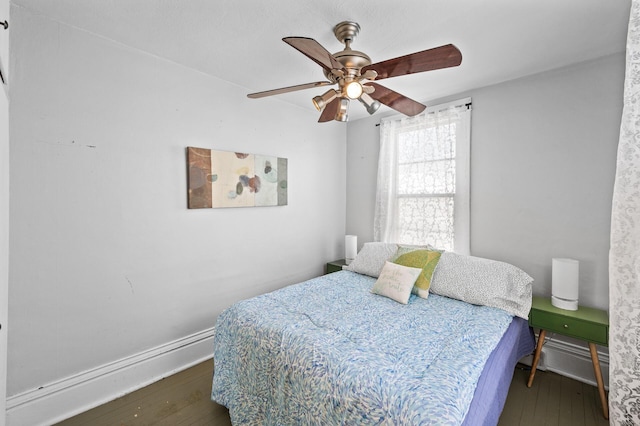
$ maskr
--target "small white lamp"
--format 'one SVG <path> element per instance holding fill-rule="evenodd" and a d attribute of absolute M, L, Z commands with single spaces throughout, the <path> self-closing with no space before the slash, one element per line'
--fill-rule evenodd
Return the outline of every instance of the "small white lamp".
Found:
<path fill-rule="evenodd" d="M 345 235 L 345 261 L 348 266 L 355 258 L 357 254 L 357 235 Z"/>
<path fill-rule="evenodd" d="M 558 308 L 568 310 L 578 310 L 579 282 L 579 260 L 563 258 L 552 258 L 552 294 L 551 301 L 552 305 Z"/>

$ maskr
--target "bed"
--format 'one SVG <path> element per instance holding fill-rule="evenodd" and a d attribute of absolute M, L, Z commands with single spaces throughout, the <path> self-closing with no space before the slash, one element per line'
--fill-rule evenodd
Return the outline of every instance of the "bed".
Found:
<path fill-rule="evenodd" d="M 496 425 L 503 406 L 516 362 L 534 349 L 533 334 L 526 321 L 531 301 L 531 277 L 511 264 L 442 252 L 430 271 L 428 293 L 412 286 L 406 299 L 383 295 L 378 285 L 398 261 L 399 246 L 369 242 L 347 270 L 319 277 L 235 304 L 223 312 L 217 320 L 214 347 L 215 369 L 211 399 L 228 407 L 233 425 L 346 424 L 415 424 Z M 418 268 L 402 265 L 401 271 L 423 278 L 427 270 L 423 257 Z M 433 252 L 432 248 L 412 248 L 402 253 Z M 394 279 L 401 274 L 393 270 Z"/>

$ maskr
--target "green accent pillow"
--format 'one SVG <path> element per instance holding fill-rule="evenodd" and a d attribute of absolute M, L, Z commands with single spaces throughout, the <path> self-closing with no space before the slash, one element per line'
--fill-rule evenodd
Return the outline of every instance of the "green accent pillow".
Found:
<path fill-rule="evenodd" d="M 421 268 L 422 272 L 417 279 L 411 292 L 424 299 L 428 297 L 432 277 L 441 255 L 440 251 L 424 249 L 418 249 L 400 246 L 398 249 L 395 256 L 390 260 L 394 263 L 405 266 L 417 268 Z"/>

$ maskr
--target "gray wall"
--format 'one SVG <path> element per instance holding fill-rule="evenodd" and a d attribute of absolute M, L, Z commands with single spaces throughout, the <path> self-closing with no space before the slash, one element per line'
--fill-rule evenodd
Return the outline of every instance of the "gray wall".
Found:
<path fill-rule="evenodd" d="M 429 104 L 471 96 L 473 101 L 471 156 L 471 255 L 506 261 L 522 268 L 534 278 L 534 295 L 551 295 L 551 258 L 568 257 L 580 260 L 580 301 L 585 305 L 608 309 L 608 258 L 611 202 L 623 95 L 624 54 L 620 53 L 572 66 L 455 95 Z M 347 155 L 347 232 L 358 235 L 360 248 L 364 242 L 373 240 L 373 217 L 379 137 L 377 124 L 381 117 L 373 117 L 349 123 Z"/>
<path fill-rule="evenodd" d="M 239 87 L 58 22 L 14 5 L 12 12 L 12 71 L 10 133 L 10 315 L 8 393 L 9 397 L 213 327 L 218 314 L 235 301 L 322 274 L 325 262 L 342 257 L 345 231 L 346 130 L 343 123 L 316 124 L 317 114 L 274 99 L 249 100 Z M 288 157 L 289 186 L 288 207 L 187 210 L 186 146 Z"/>

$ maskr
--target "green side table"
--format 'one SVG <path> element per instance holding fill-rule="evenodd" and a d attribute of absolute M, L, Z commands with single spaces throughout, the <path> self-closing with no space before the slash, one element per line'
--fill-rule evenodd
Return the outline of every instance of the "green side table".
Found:
<path fill-rule="evenodd" d="M 607 311 L 579 306 L 578 310 L 574 311 L 559 309 L 551 304 L 550 298 L 533 297 L 532 306 L 529 317 L 529 326 L 541 329 L 540 330 L 530 374 L 527 386 L 531 388 L 547 331 L 573 337 L 588 342 L 590 352 L 603 410 L 604 418 L 609 418 L 607 401 L 597 352 L 596 345 L 608 346 L 608 333 L 609 323 Z"/>
<path fill-rule="evenodd" d="M 334 272 L 341 271 L 343 266 L 347 264 L 345 259 L 341 259 L 339 260 L 331 261 L 326 264 L 326 274 L 329 274 Z"/>

